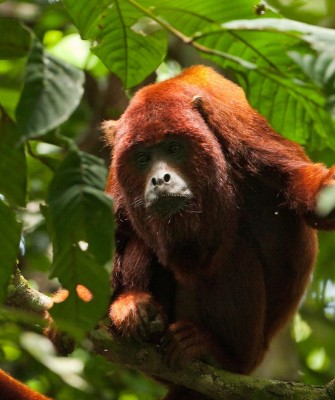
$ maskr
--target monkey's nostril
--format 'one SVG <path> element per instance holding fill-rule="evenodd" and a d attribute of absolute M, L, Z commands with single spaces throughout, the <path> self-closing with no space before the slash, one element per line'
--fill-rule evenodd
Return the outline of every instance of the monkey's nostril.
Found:
<path fill-rule="evenodd" d="M 153 186 L 157 186 L 157 182 L 156 178 L 153 177 L 151 181 Z"/>
<path fill-rule="evenodd" d="M 171 178 L 170 174 L 165 174 L 163 178 L 165 183 L 168 183 L 169 182 Z"/>

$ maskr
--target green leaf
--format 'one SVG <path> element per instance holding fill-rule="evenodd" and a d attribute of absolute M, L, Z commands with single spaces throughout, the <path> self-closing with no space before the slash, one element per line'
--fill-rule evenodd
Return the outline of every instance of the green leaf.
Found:
<path fill-rule="evenodd" d="M 30 47 L 31 39 L 31 35 L 27 29 L 17 20 L 12 18 L 0 18 L 0 59 L 8 59 L 27 56 Z"/>
<path fill-rule="evenodd" d="M 159 2 L 153 1 L 146 1 L 147 5 L 147 9 L 152 9 L 156 16 L 160 16 L 165 20 L 170 22 L 176 28 L 185 34 L 190 36 L 197 35 L 212 29 L 222 23 L 237 19 L 248 19 L 256 17 L 255 5 L 258 1 L 250 0 L 220 1 L 216 0 L 186 0 L 182 1 L 178 0 L 160 0 Z M 276 16 L 268 8 L 266 15 Z"/>
<path fill-rule="evenodd" d="M 19 246 L 21 234 L 21 224 L 17 222 L 15 215 L 11 209 L 0 199 L 0 242 L 1 246 L 0 257 L 0 304 L 4 301 L 12 272 L 13 273 L 19 251 Z"/>
<path fill-rule="evenodd" d="M 335 50 L 335 31 L 332 29 L 320 27 L 292 20 L 284 18 L 277 19 L 267 18 L 248 20 L 243 20 L 239 17 L 237 21 L 232 21 L 223 25 L 229 29 L 252 31 L 251 32 L 259 31 L 283 33 L 288 37 L 293 36 L 299 37 L 304 41 L 312 45 L 313 48 L 321 51 L 330 53 Z"/>
<path fill-rule="evenodd" d="M 126 88 L 132 87 L 139 83 L 153 71 L 162 62 L 167 50 L 167 35 L 156 22 L 146 16 L 127 1 L 121 0 L 98 1 L 94 0 L 88 0 L 84 3 L 73 0 L 64 0 L 65 7 L 77 26 L 83 38 L 93 40 L 95 44 L 93 48 L 94 52 L 110 70 L 121 78 Z"/>
<path fill-rule="evenodd" d="M 25 152 L 23 146 L 18 144 L 20 139 L 15 126 L 11 120 L 3 113 L 2 117 L 0 120 L 0 194 L 4 195 L 7 200 L 19 206 L 24 206 L 26 197 L 27 171 Z"/>
<path fill-rule="evenodd" d="M 293 60 L 299 65 L 305 74 L 312 81 L 320 88 L 321 88 L 327 96 L 327 108 L 332 114 L 335 118 L 335 61 L 334 57 L 330 54 L 323 52 L 319 55 L 309 54 L 301 54 L 297 52 L 291 52 L 290 55 Z"/>
<path fill-rule="evenodd" d="M 16 112 L 19 133 L 26 139 L 38 137 L 57 127 L 67 119 L 77 107 L 81 99 L 83 92 L 84 75 L 82 71 L 45 53 L 42 46 L 39 42 L 35 41 L 28 59 L 24 87 Z"/>
<path fill-rule="evenodd" d="M 103 265 L 111 259 L 112 255 L 113 233 L 114 220 L 112 210 L 112 200 L 104 191 L 107 171 L 102 160 L 83 152 L 72 151 L 62 163 L 56 173 L 49 190 L 48 197 L 49 211 L 48 209 L 49 220 L 52 226 L 55 257 L 59 256 L 65 251 L 81 242 L 88 243 L 88 252 L 94 255 L 97 261 Z"/>
<path fill-rule="evenodd" d="M 327 147 L 335 149 L 335 137 L 329 134 L 335 127 L 331 114 L 335 109 L 333 64 L 329 63 L 327 69 L 318 54 L 320 50 L 332 59 L 335 46 L 335 31 L 317 27 L 282 18 L 271 10 L 267 5 L 261 8 L 261 13 L 256 11 L 254 0 L 237 0 L 233 2 L 226 2 L 194 0 L 161 0 L 157 2 L 150 0 L 127 0 L 121 1 L 106 0 L 102 2 L 91 0 L 84 6 L 73 0 L 65 0 L 66 8 L 74 19 L 83 37 L 96 40 L 95 51 L 105 64 L 120 76 L 128 87 L 141 81 L 154 67 L 159 58 L 149 52 L 160 52 L 162 41 L 151 42 L 146 40 L 162 33 L 154 29 L 159 25 L 186 43 L 191 43 L 205 57 L 210 59 L 225 69 L 229 68 L 237 74 L 237 78 L 246 91 L 250 103 L 267 118 L 275 130 L 287 137 L 309 147 L 313 150 L 320 150 Z M 324 75 L 322 80 L 311 75 L 298 59 L 297 53 L 301 58 L 308 54 L 319 61 L 314 63 L 316 68 L 323 68 Z M 144 37 L 139 42 L 137 35 Z M 260 16 L 265 11 L 266 18 Z M 314 68 L 313 74 L 319 72 Z"/>
<path fill-rule="evenodd" d="M 252 105 L 265 116 L 276 130 L 287 137 L 316 150 L 328 147 L 335 149 L 335 137 L 329 134 L 335 127 L 329 110 L 333 111 L 335 100 L 329 79 L 333 80 L 332 65 L 327 68 L 327 79 L 320 85 L 294 62 L 292 54 L 316 54 L 314 50 L 328 51 L 329 58 L 333 53 L 335 44 L 335 31 L 328 29 L 315 27 L 281 18 L 258 18 L 250 1 L 240 0 L 233 2 L 224 2 L 189 0 L 184 2 L 161 0 L 157 8 L 153 7 L 156 18 L 164 21 L 164 23 L 178 29 L 176 34 L 186 42 L 191 42 L 202 54 L 224 68 L 229 68 L 237 73 L 240 83 L 244 88 Z M 274 17 L 272 13 L 267 11 L 266 16 Z"/>
<path fill-rule="evenodd" d="M 63 287 L 71 292 L 68 298 L 64 303 L 55 306 L 52 311 L 53 318 L 67 330 L 71 329 L 71 323 L 77 325 L 83 330 L 91 329 L 103 315 L 107 308 L 110 288 L 108 275 L 104 267 L 106 263 L 111 261 L 112 255 L 114 235 L 114 221 L 111 198 L 105 194 L 104 189 L 107 171 L 102 160 L 83 152 L 71 151 L 64 160 L 57 171 L 51 184 L 48 195 L 48 207 L 45 212 L 54 247 L 54 267 L 53 276 L 58 277 Z M 76 291 L 77 285 L 84 285 L 93 295 L 93 301 L 85 302 L 79 298 Z M 70 326 L 65 325 L 64 314 Z"/>
<path fill-rule="evenodd" d="M 236 21 L 223 25 L 222 30 L 213 31 L 198 37 L 197 42 L 209 49 L 215 49 L 214 54 L 204 54 L 205 57 L 211 59 L 224 68 L 230 68 L 239 74 L 240 83 L 245 89 L 249 100 L 254 107 L 268 119 L 273 128 L 283 135 L 304 145 L 308 145 L 312 150 L 328 147 L 335 149 L 335 138 L 328 134 L 334 129 L 334 123 L 327 109 L 327 96 L 325 92 L 325 88 L 315 84 L 293 60 L 292 53 L 304 54 L 313 52 L 309 44 L 304 39 L 304 35 L 290 30 L 283 32 L 283 24 L 280 30 L 276 30 L 274 21 L 280 20 L 272 20 L 272 26 L 271 30 L 256 31 L 257 21 L 263 27 L 265 19 L 255 21 Z M 247 27 L 249 23 L 253 28 L 248 31 Z M 252 63 L 249 68 L 247 62 Z"/>
<path fill-rule="evenodd" d="M 107 271 L 101 268 L 92 255 L 80 249 L 79 246 L 73 245 L 56 260 L 54 267 L 54 275 L 60 277 L 63 287 L 69 291 L 69 297 L 63 302 L 55 305 L 51 310 L 51 314 L 56 323 L 57 327 L 73 334 L 75 337 L 90 330 L 104 317 L 109 304 L 110 290 L 109 277 Z M 84 300 L 77 294 L 78 285 L 84 286 L 90 293 L 93 298 Z"/>
<path fill-rule="evenodd" d="M 26 63 L 26 58 L 15 58 L 17 59 L 5 60 L 0 60 L 0 107 L 9 115 L 12 120 L 15 120 L 15 111 L 21 94 L 23 83 L 23 78 L 24 70 Z"/>

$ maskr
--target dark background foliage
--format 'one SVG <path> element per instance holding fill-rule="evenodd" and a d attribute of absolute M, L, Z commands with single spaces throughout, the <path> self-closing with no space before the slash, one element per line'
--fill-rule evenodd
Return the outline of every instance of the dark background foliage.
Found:
<path fill-rule="evenodd" d="M 165 389 L 138 374 L 120 368 L 91 353 L 85 333 L 106 315 L 110 293 L 108 276 L 111 268 L 113 227 L 112 200 L 103 193 L 110 153 L 101 139 L 99 125 L 102 120 L 118 118 L 136 89 L 144 84 L 171 76 L 186 66 L 198 63 L 213 65 L 244 88 L 252 105 L 265 116 L 278 132 L 303 145 L 313 159 L 329 165 L 335 163 L 335 33 L 335 6 L 332 0 L 306 1 L 299 0 L 258 2 L 254 0 L 221 1 L 217 0 L 67 0 L 59 1 L 34 0 L 30 1 L 0 1 L 0 298 L 4 302 L 11 275 L 19 253 L 19 265 L 24 275 L 41 291 L 50 293 L 61 285 L 71 292 L 66 301 L 54 307 L 52 314 L 58 324 L 76 338 L 78 346 L 69 358 L 57 357 L 49 342 L 41 336 L 38 321 L 21 312 L 4 307 L 0 308 L 0 366 L 33 387 L 58 399 L 116 399 L 120 400 L 157 399 Z M 290 327 L 278 340 L 258 374 L 322 385 L 335 376 L 335 344 L 334 338 L 335 306 L 335 234 L 321 233 L 320 238 L 320 256 L 312 284 L 301 309 Z M 83 302 L 77 295 L 78 285 L 86 286 L 94 296 L 91 302 Z"/>

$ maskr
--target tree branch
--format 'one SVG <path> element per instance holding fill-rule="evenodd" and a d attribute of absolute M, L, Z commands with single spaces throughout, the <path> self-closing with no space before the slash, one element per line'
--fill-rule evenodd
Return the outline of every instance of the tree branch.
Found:
<path fill-rule="evenodd" d="M 19 269 L 15 269 L 15 271 L 12 277 L 7 293 L 6 304 L 20 309 L 30 311 L 36 314 L 43 316 L 45 312 L 49 310 L 53 305 L 53 299 L 43 294 L 37 290 L 31 287 L 26 279 L 20 273 Z"/>
<path fill-rule="evenodd" d="M 199 361 L 194 362 L 186 368 L 179 370 L 169 368 L 162 360 L 158 347 L 128 341 L 121 338 L 114 337 L 104 325 L 90 332 L 89 336 L 95 352 L 111 362 L 140 371 L 147 375 L 190 388 L 216 400 L 279 400 L 335 400 L 335 380 L 324 386 L 309 386 L 298 383 L 278 381 L 235 374 L 221 370 L 217 368 Z M 18 272 L 14 277 L 11 284 L 7 303 L 20 308 L 29 309 L 41 315 L 49 309 L 52 299 L 31 288 L 28 283 Z"/>
<path fill-rule="evenodd" d="M 112 362 L 140 371 L 148 375 L 184 386 L 218 400 L 249 400 L 253 399 L 262 400 L 290 400 L 294 399 L 309 400 L 329 400 L 333 398 L 330 389 L 331 384 L 324 387 L 309 386 L 297 383 L 278 381 L 235 374 L 224 371 L 199 361 L 194 362 L 189 366 L 181 370 L 171 369 L 164 364 L 158 350 L 154 346 L 130 342 L 120 338 L 114 337 L 103 327 L 90 333 L 90 338 L 94 346 L 95 352 Z"/>

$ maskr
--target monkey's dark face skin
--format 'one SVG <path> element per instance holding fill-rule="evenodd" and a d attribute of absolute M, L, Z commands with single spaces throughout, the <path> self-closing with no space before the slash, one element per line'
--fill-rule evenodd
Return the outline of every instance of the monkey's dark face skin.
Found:
<path fill-rule="evenodd" d="M 180 171 L 184 166 L 187 155 L 185 144 L 176 138 L 171 138 L 163 141 L 156 145 L 138 149 L 135 154 L 136 162 L 138 169 L 144 172 L 147 175 L 144 196 L 145 207 L 150 211 L 162 216 L 170 216 L 182 210 L 193 196 L 192 192 L 185 178 Z"/>

